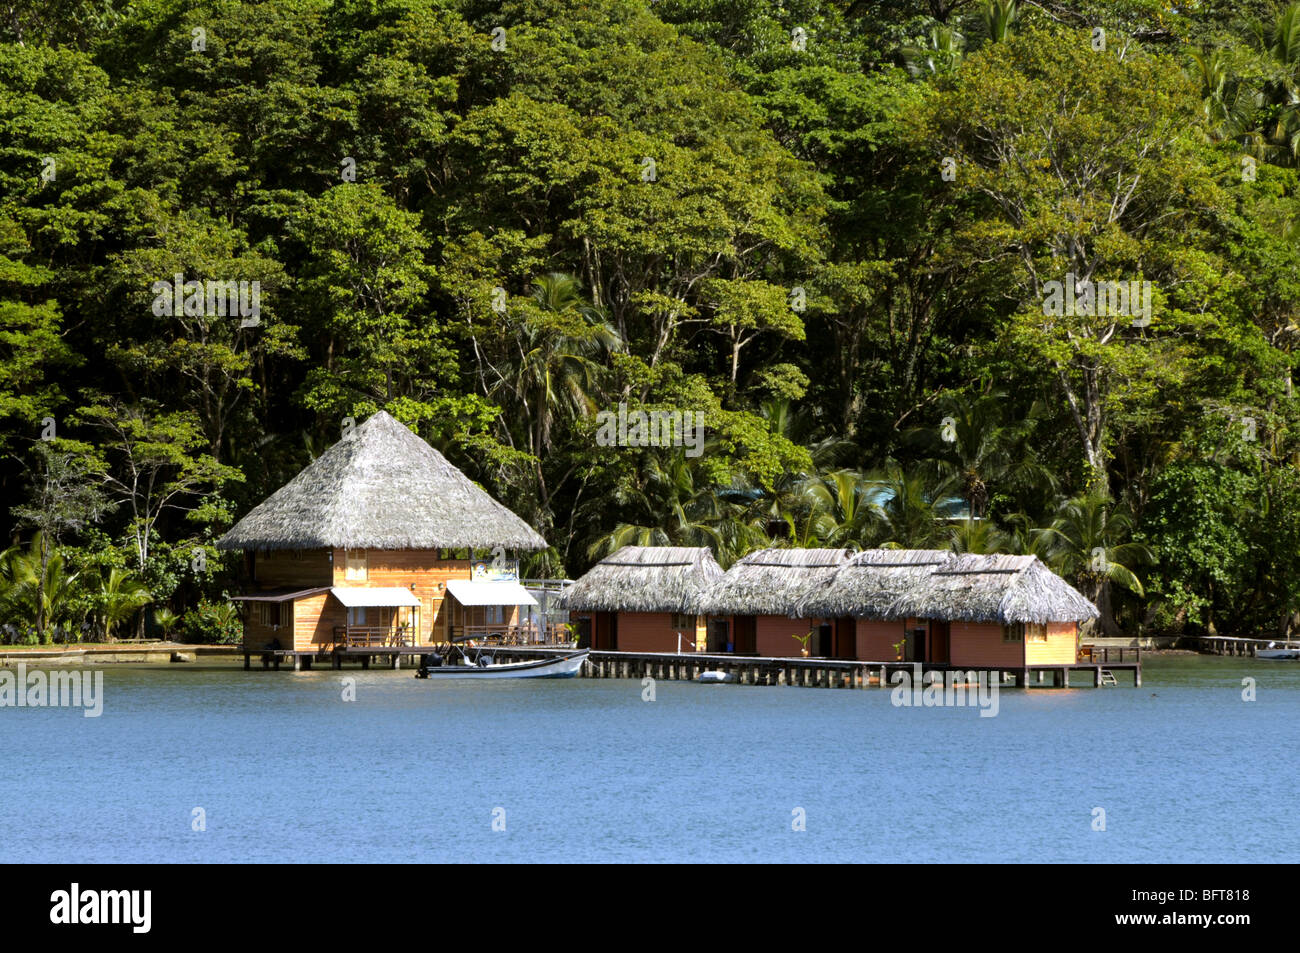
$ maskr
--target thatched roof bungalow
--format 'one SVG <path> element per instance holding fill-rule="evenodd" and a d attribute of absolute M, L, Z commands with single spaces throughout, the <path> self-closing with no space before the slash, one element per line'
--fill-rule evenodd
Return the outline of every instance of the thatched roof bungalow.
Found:
<path fill-rule="evenodd" d="M 898 595 L 888 611 L 893 618 L 910 616 L 970 622 L 994 622 L 1005 625 L 1071 622 L 1079 623 L 1097 618 L 1099 614 L 1095 605 L 1047 567 L 1036 556 L 997 554 L 961 554 L 913 579 Z"/>
<path fill-rule="evenodd" d="M 245 551 L 245 569 L 254 591 L 242 596 L 246 649 L 273 647 L 302 651 L 400 641 L 423 644 L 475 629 L 509 629 L 520 607 L 537 603 L 519 584 L 512 560 L 501 558 L 503 550 L 540 550 L 547 544 L 535 530 L 473 482 L 407 427 L 382 411 L 367 419 L 244 517 L 216 543 L 219 549 Z M 475 554 L 497 549 L 496 558 L 475 561 Z"/>
<path fill-rule="evenodd" d="M 849 549 L 812 549 L 772 548 L 753 552 L 739 559 L 702 597 L 700 605 L 704 614 L 727 618 L 729 629 L 728 643 L 736 653 L 766 656 L 789 656 L 802 654 L 805 648 L 810 654 L 849 657 L 847 640 L 840 638 L 840 627 L 797 614 L 796 608 L 805 593 L 825 584 L 853 555 Z"/>
<path fill-rule="evenodd" d="M 497 546 L 529 552 L 546 548 L 546 541 L 530 526 L 469 479 L 436 450 L 386 412 L 380 411 L 367 419 L 239 521 L 217 544 L 219 549 L 263 550 L 356 549 L 398 550 L 489 549 Z"/>
<path fill-rule="evenodd" d="M 601 560 L 567 590 L 562 603 L 579 625 L 580 641 L 598 649 L 640 652 L 663 652 L 706 648 L 707 633 L 699 610 L 700 598 L 709 586 L 724 575 L 709 549 L 701 547 L 626 546 Z"/>
<path fill-rule="evenodd" d="M 878 661 L 901 660 L 973 665 L 1007 665 L 1066 663 L 1076 662 L 1078 624 L 1098 616 L 1095 606 L 1033 556 L 960 554 L 929 550 L 869 550 L 858 554 L 820 585 L 809 587 L 791 612 L 804 616 L 855 618 L 855 656 Z"/>

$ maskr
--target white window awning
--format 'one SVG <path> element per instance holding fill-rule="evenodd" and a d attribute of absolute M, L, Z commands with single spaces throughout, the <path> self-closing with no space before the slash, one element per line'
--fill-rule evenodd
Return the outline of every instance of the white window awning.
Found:
<path fill-rule="evenodd" d="M 417 607 L 421 605 L 420 600 L 410 590 L 399 587 L 375 587 L 352 586 L 348 587 L 334 587 L 329 591 L 347 608 L 363 607 Z"/>
<path fill-rule="evenodd" d="M 448 592 L 464 606 L 538 606 L 537 602 L 519 582 L 499 581 L 475 581 L 463 579 L 454 579 L 447 582 Z"/>

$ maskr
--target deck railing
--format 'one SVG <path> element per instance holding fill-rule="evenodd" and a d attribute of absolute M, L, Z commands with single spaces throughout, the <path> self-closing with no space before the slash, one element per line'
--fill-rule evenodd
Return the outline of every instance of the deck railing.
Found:
<path fill-rule="evenodd" d="M 412 645 L 411 627 L 407 624 L 396 626 L 377 626 L 355 625 L 334 627 L 334 644 L 346 647 L 357 647 L 378 646 L 382 647 Z"/>
<path fill-rule="evenodd" d="M 467 638 L 479 642 L 497 645 L 568 645 L 575 637 L 573 629 L 564 623 L 549 623 L 543 626 L 535 623 L 527 623 L 522 625 L 492 624 L 461 625 L 451 627 L 451 637 L 457 641 Z"/>
<path fill-rule="evenodd" d="M 1095 664 L 1104 664 L 1110 662 L 1121 663 L 1126 662 L 1141 662 L 1141 647 L 1102 646 L 1086 643 L 1080 646 L 1079 661 Z"/>

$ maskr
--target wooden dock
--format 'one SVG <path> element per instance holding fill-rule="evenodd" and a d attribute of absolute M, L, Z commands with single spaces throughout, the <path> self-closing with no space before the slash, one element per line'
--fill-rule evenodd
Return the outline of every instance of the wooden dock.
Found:
<path fill-rule="evenodd" d="M 890 680 L 896 672 L 914 673 L 916 663 L 692 653 L 640 653 L 609 651 L 592 651 L 580 677 L 681 680 L 693 681 L 704 671 L 719 671 L 732 676 L 737 684 L 856 689 L 878 687 L 893 688 Z M 1141 660 L 1130 652 L 1127 661 L 1095 661 L 1008 668 L 920 663 L 922 673 L 934 672 L 989 673 L 998 675 L 1001 687 L 1096 687 L 1118 683 L 1118 673 L 1131 674 L 1134 687 L 1142 686 Z M 279 670 L 283 663 L 297 671 L 311 669 L 316 662 L 341 670 L 345 662 L 357 662 L 363 670 L 379 663 L 390 669 L 400 669 L 404 659 L 430 654 L 430 646 L 350 647 L 325 652 L 280 650 L 245 653 L 245 669 L 251 668 L 251 655 L 260 655 L 263 668 Z M 555 655 L 572 649 L 503 647 L 483 647 L 499 661 L 523 661 Z"/>
<path fill-rule="evenodd" d="M 1186 637 L 1197 651 L 1201 653 L 1234 656 L 1256 657 L 1259 651 L 1265 649 L 1293 649 L 1300 648 L 1300 641 L 1293 640 L 1214 636 Z"/>

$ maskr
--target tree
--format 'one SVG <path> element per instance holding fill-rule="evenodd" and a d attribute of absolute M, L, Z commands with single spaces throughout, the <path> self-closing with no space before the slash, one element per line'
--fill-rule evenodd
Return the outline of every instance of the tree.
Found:
<path fill-rule="evenodd" d="M 1104 636 L 1119 635 L 1112 600 L 1112 586 L 1119 586 L 1141 597 L 1145 591 L 1135 569 L 1155 560 L 1151 548 L 1130 538 L 1134 522 L 1129 515 L 1114 508 L 1113 501 L 1094 492 L 1081 495 L 1062 502 L 1050 526 L 1045 529 L 1049 565 L 1057 572 L 1076 581 L 1085 595 L 1096 604 L 1101 614 L 1097 623 Z"/>
<path fill-rule="evenodd" d="M 47 641 L 49 600 L 44 589 L 51 574 L 50 564 L 67 532 L 80 532 L 113 508 L 97 484 L 104 474 L 98 462 L 86 458 L 87 445 L 64 441 L 52 442 L 40 441 L 35 444 L 36 465 L 32 472 L 28 503 L 12 507 L 11 512 L 19 524 L 32 527 L 36 532 L 32 543 L 37 561 L 36 571 L 29 578 L 37 590 L 32 602 L 36 614 L 34 622 L 42 642 Z"/>

